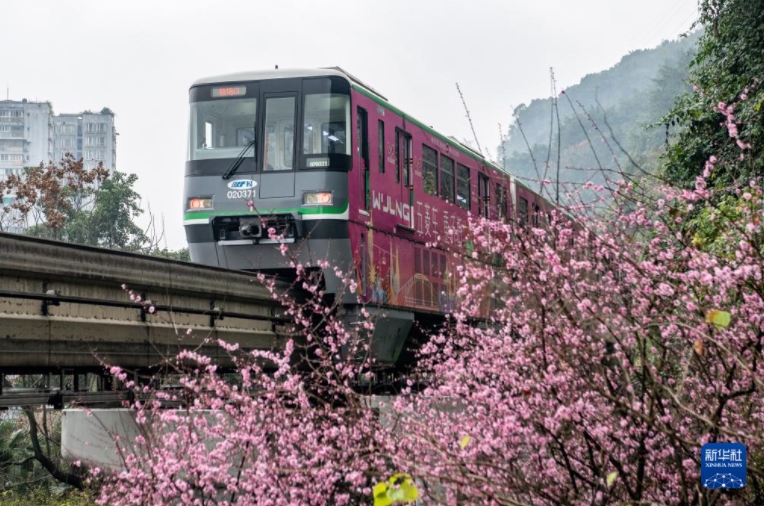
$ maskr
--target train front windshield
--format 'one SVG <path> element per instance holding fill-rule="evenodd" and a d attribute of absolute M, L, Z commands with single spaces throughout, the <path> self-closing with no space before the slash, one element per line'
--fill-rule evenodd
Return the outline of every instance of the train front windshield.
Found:
<path fill-rule="evenodd" d="M 226 166 L 213 161 L 233 160 L 241 157 L 246 158 L 239 172 L 251 171 L 274 172 L 305 169 L 338 168 L 350 169 L 351 155 L 351 129 L 349 84 L 335 78 L 314 78 L 310 79 L 285 79 L 229 86 L 213 85 L 192 89 L 192 101 L 190 105 L 189 146 L 187 160 L 192 163 L 191 174 L 213 174 L 223 171 Z M 302 126 L 298 128 L 298 118 L 302 118 Z"/>
<path fill-rule="evenodd" d="M 195 102 L 191 104 L 190 119 L 191 118 L 188 161 L 199 160 L 237 158 L 244 148 L 250 146 L 243 156 L 250 157 L 255 157 L 255 145 L 254 140 L 257 109 L 257 98 L 242 98 L 215 101 Z"/>

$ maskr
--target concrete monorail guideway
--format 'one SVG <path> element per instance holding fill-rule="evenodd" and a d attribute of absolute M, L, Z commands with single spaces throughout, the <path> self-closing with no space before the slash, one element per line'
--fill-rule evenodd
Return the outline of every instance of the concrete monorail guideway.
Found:
<path fill-rule="evenodd" d="M 274 349 L 286 339 L 278 332 L 286 320 L 278 316 L 279 307 L 269 292 L 252 278 L 249 273 L 136 254 L 114 251 L 16 235 L 0 233 L 0 394 L 4 375 L 36 372 L 54 374 L 102 371 L 104 362 L 130 369 L 145 369 L 161 364 L 164 357 L 176 355 L 182 348 L 198 348 L 206 337 L 237 343 L 244 349 Z M 131 301 L 123 284 L 144 300 L 151 300 L 154 311 L 150 313 L 148 305 Z M 225 361 L 225 353 L 217 346 L 206 346 L 200 351 Z M 280 285 L 279 290 L 287 290 L 287 285 Z"/>

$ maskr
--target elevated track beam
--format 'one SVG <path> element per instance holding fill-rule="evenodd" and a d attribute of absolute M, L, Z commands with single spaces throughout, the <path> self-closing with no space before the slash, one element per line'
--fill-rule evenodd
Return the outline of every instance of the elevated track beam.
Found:
<path fill-rule="evenodd" d="M 205 339 L 219 339 L 238 344 L 244 349 L 273 349 L 283 345 L 285 338 L 282 331 L 287 323 L 271 293 L 254 279 L 253 274 L 161 258 L 9 234 L 0 233 L 0 374 L 70 370 L 94 370 L 102 367 L 104 363 L 132 369 L 153 368 L 185 348 L 196 348 L 213 357 L 225 362 L 226 353 L 216 345 L 205 344 Z M 290 289 L 285 283 L 278 283 L 277 290 L 281 292 Z M 141 298 L 141 302 L 130 300 L 128 290 Z"/>

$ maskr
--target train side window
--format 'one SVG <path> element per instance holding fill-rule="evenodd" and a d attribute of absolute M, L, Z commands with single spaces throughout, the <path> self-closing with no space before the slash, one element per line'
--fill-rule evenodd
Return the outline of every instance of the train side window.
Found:
<path fill-rule="evenodd" d="M 369 166 L 369 147 L 368 124 L 368 115 L 366 110 L 361 107 L 357 107 L 357 125 L 358 151 L 360 159 L 363 163 L 362 170 L 368 170 Z"/>
<path fill-rule="evenodd" d="M 378 167 L 379 173 L 385 173 L 385 126 L 383 120 L 378 120 Z"/>
<path fill-rule="evenodd" d="M 520 226 L 524 228 L 527 224 L 528 218 L 528 200 L 522 197 L 519 197 L 518 202 L 518 217 Z"/>
<path fill-rule="evenodd" d="M 490 182 L 488 176 L 478 172 L 478 195 L 479 193 L 478 211 L 480 215 L 488 219 L 490 218 L 489 206 L 490 204 Z"/>
<path fill-rule="evenodd" d="M 368 115 L 366 110 L 361 107 L 357 107 L 357 127 L 358 149 L 360 160 L 361 170 L 362 190 L 364 197 L 364 207 L 366 211 L 370 211 L 370 203 L 371 201 L 369 179 L 369 146 L 368 123 Z"/>
<path fill-rule="evenodd" d="M 334 93 L 309 93 L 304 96 L 304 115 L 302 152 L 306 159 L 305 168 L 328 167 L 326 159 L 330 155 L 347 155 L 348 159 L 352 157 L 350 138 L 352 130 L 350 101 L 348 96 Z"/>
<path fill-rule="evenodd" d="M 539 227 L 540 214 L 540 207 L 535 202 L 533 205 L 533 214 L 532 218 L 533 226 L 535 227 Z"/>
<path fill-rule="evenodd" d="M 423 180 L 422 184 L 425 192 L 430 195 L 438 196 L 438 176 L 437 178 L 438 168 L 437 164 L 438 160 L 438 155 L 437 151 L 425 145 L 422 145 L 422 165 L 423 171 L 422 176 Z"/>
<path fill-rule="evenodd" d="M 467 210 L 471 209 L 470 190 L 471 183 L 470 180 L 470 169 L 460 164 L 457 164 L 457 202 L 459 206 Z"/>
<path fill-rule="evenodd" d="M 413 143 L 412 138 L 409 134 L 404 136 L 405 148 L 405 155 L 404 176 L 405 184 L 410 187 L 413 187 Z"/>
<path fill-rule="evenodd" d="M 497 209 L 498 215 L 499 220 L 506 220 L 507 214 L 507 197 L 506 190 L 501 184 L 496 184 L 497 205 Z"/>
<path fill-rule="evenodd" d="M 440 157 L 440 196 L 447 202 L 454 203 L 455 185 L 454 160 L 442 155 Z"/>
<path fill-rule="evenodd" d="M 396 128 L 395 143 L 396 165 L 396 183 L 400 183 L 401 164 L 402 166 L 401 159 L 402 155 L 401 142 L 401 133 Z"/>
<path fill-rule="evenodd" d="M 401 172 L 403 175 L 404 186 L 411 186 L 413 180 L 412 176 L 413 152 L 412 139 L 411 135 L 401 130 L 396 130 L 396 159 L 397 163 L 396 170 L 396 183 L 401 182 Z"/>

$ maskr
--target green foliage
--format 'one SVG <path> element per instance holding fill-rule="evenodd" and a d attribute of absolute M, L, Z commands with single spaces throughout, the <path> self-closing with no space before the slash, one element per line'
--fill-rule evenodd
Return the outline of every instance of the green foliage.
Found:
<path fill-rule="evenodd" d="M 71 486 L 58 481 L 53 476 L 57 473 L 81 477 L 83 470 L 64 462 L 60 454 L 61 440 L 61 412 L 43 408 L 31 411 L 23 410 L 11 410 L 0 413 L 0 506 L 7 504 L 90 504 L 83 501 L 86 496 L 77 494 L 71 495 L 74 490 Z M 18 377 L 10 381 L 15 386 L 27 386 L 37 384 L 33 378 Z M 44 465 L 52 465 L 56 472 L 50 472 Z M 84 498 L 71 501 L 69 497 Z M 35 424 L 31 425 L 31 419 L 35 420 Z"/>
<path fill-rule="evenodd" d="M 24 461 L 27 455 L 25 450 L 28 444 L 26 438 L 28 434 L 21 425 L 12 419 L 5 419 L 0 422 L 0 490 L 7 487 L 9 483 L 12 483 L 17 476 L 30 470 L 30 462 L 25 462 L 17 467 L 17 463 Z"/>
<path fill-rule="evenodd" d="M 376 484 L 373 489 L 373 494 L 374 506 L 389 506 L 397 504 L 413 503 L 419 499 L 419 492 L 416 484 L 409 474 L 399 473 L 392 476 L 386 481 Z"/>
<path fill-rule="evenodd" d="M 691 239 L 694 246 L 720 257 L 730 260 L 735 258 L 735 251 L 739 242 L 744 236 L 743 225 L 751 220 L 751 216 L 761 212 L 760 201 L 756 199 L 750 201 L 741 196 L 731 193 L 727 193 L 714 199 L 713 204 L 705 206 L 691 214 L 691 218 L 687 221 L 686 230 Z"/>
<path fill-rule="evenodd" d="M 691 64 L 690 79 L 698 91 L 684 94 L 663 121 L 677 131 L 677 142 L 665 157 L 665 174 L 670 181 L 687 186 L 694 184 L 695 178 L 703 172 L 705 162 L 713 155 L 719 159 L 715 172 L 717 184 L 727 185 L 738 179 L 746 180 L 754 174 L 760 174 L 764 166 L 762 151 L 764 144 L 764 121 L 761 109 L 764 97 L 760 81 L 764 73 L 764 0 L 702 0 L 699 23 L 706 28 L 700 40 L 698 52 Z M 726 118 L 716 108 L 720 102 L 734 107 L 735 122 L 740 124 L 739 138 L 752 146 L 741 163 L 740 150 L 724 124 Z"/>
<path fill-rule="evenodd" d="M 0 422 L 0 495 L 5 491 L 12 491 L 25 494 L 38 487 L 50 488 L 52 481 L 46 471 L 40 467 L 34 459 L 31 447 L 30 432 L 25 416 L 21 415 L 19 411 L 8 412 Z M 45 445 L 42 434 L 38 434 L 40 444 Z"/>
<path fill-rule="evenodd" d="M 177 260 L 191 262 L 190 255 L 188 247 L 177 250 L 170 250 L 166 248 L 162 249 L 157 248 L 153 249 L 150 253 L 151 255 L 156 256 Z"/>
<path fill-rule="evenodd" d="M 98 244 L 110 248 L 116 249 L 139 250 L 146 241 L 146 237 L 141 228 L 134 223 L 133 219 L 143 213 L 140 204 L 140 195 L 132 188 L 138 179 L 137 175 L 118 172 L 113 172 L 110 178 L 103 183 L 96 193 L 95 205 L 91 215 L 91 222 L 95 229 Z"/>
<path fill-rule="evenodd" d="M 62 226 L 58 229 L 52 230 L 47 221 L 24 230 L 27 235 L 46 238 L 53 238 L 86 245 L 103 247 L 128 251 L 142 251 L 148 248 L 149 239 L 144 232 L 134 221 L 143 211 L 140 205 L 140 195 L 133 189 L 137 180 L 137 175 L 114 171 L 96 188 L 85 188 L 81 194 L 71 198 L 88 199 L 88 205 L 74 206 L 66 210 Z"/>
<path fill-rule="evenodd" d="M 27 168 L 22 176 L 13 174 L 5 180 L 0 180 L 0 194 L 15 195 L 0 206 L 0 218 L 4 218 L 11 224 L 21 225 L 24 234 L 37 237 L 61 240 L 86 245 L 149 254 L 187 261 L 191 261 L 187 248 L 176 251 L 157 248 L 158 238 L 146 232 L 134 222 L 144 211 L 141 206 L 141 197 L 134 188 L 138 179 L 137 175 L 114 171 L 110 172 L 101 165 L 91 170 L 86 170 L 82 159 L 78 160 L 68 154 L 59 163 Z"/>
<path fill-rule="evenodd" d="M 0 506 L 95 506 L 95 500 L 88 492 L 84 492 L 69 490 L 63 493 L 53 494 L 41 488 L 38 488 L 22 493 L 10 491 L 0 492 Z"/>

